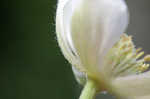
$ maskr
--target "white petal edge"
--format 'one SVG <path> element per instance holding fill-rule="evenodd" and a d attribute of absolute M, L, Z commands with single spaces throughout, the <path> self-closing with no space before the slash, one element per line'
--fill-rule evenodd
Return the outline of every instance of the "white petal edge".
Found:
<path fill-rule="evenodd" d="M 63 0 L 61 1 L 62 0 L 58 1 L 57 9 L 56 18 L 56 33 L 58 42 L 62 52 L 63 52 L 63 53 L 65 57 L 72 65 L 76 65 L 76 64 L 80 65 L 78 60 L 77 59 L 76 55 L 73 54 L 76 54 L 72 46 L 72 43 L 68 41 L 71 39 L 67 39 L 66 35 L 67 36 L 67 35 L 69 33 L 67 32 L 66 31 L 65 24 L 69 25 L 68 24 L 67 22 L 66 24 L 64 18 L 65 16 L 64 17 L 64 12 L 66 12 L 68 11 L 65 11 L 65 8 L 69 6 L 71 6 L 67 4 L 70 3 L 70 0 Z M 70 14 L 73 12 L 69 12 L 68 13 L 70 17 Z M 67 33 L 67 34 L 66 34 L 64 33 Z"/>
<path fill-rule="evenodd" d="M 142 74 L 137 75 L 133 75 L 125 77 L 119 77 L 114 80 L 113 80 L 111 85 L 112 87 L 112 91 L 115 92 L 116 95 L 123 97 L 122 99 L 150 99 L 150 71 L 146 72 Z"/>

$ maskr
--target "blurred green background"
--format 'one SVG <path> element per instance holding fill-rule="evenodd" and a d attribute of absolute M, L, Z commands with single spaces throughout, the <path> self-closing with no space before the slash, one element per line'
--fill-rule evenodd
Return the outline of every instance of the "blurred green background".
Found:
<path fill-rule="evenodd" d="M 56 41 L 55 30 L 55 20 L 56 0 L 5 0 L 1 5 L 1 28 L 0 33 L 1 31 L 0 42 L 1 46 L 0 47 L 0 87 L 0 99 L 78 99 L 80 92 L 81 87 L 76 82 L 72 73 L 70 64 L 65 60 L 59 49 Z M 150 0 L 128 0 L 127 1 L 131 15 L 131 21 L 128 30 L 127 30 L 129 34 L 134 35 L 134 41 L 139 47 L 143 47 L 146 53 L 150 53 L 150 48 L 149 44 L 150 40 L 150 32 L 149 34 L 150 28 Z M 100 95 L 97 99 L 112 99 L 112 97 L 107 95 Z"/>

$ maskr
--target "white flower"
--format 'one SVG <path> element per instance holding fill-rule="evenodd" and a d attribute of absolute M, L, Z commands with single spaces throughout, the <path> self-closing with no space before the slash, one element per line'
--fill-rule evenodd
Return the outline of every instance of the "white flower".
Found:
<path fill-rule="evenodd" d="M 124 0 L 59 0 L 57 9 L 56 22 L 56 29 L 58 42 L 61 49 L 65 57 L 73 66 L 73 70 L 78 81 L 82 84 L 86 83 L 87 79 L 92 79 L 96 82 L 98 86 L 100 91 L 107 91 L 119 97 L 127 99 L 150 99 L 150 87 L 148 86 L 150 83 L 150 72 L 141 73 L 147 69 L 149 65 L 144 63 L 147 60 L 149 60 L 149 57 L 139 60 L 137 59 L 143 54 L 141 53 L 138 54 L 138 50 L 136 50 L 130 36 L 124 35 L 120 38 L 120 37 L 125 30 L 128 24 L 128 12 L 127 7 Z"/>

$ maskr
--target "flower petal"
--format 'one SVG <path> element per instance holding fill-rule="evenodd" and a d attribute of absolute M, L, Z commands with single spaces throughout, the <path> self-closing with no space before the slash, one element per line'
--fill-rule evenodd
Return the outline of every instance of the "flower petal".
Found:
<path fill-rule="evenodd" d="M 73 65 L 78 65 L 79 67 L 80 63 L 78 59 L 77 60 L 77 55 L 75 51 L 74 52 L 74 48 L 71 40 L 70 34 L 69 30 L 70 31 L 69 25 L 72 12 L 72 8 L 71 10 L 65 9 L 69 7 L 69 9 L 72 2 L 72 0 L 62 0 L 64 1 L 59 1 L 58 4 L 56 18 L 56 33 L 58 42 L 62 52 L 63 52 L 64 55 L 67 60 Z M 69 20 L 66 20 L 67 19 Z"/>
<path fill-rule="evenodd" d="M 104 56 L 111 47 L 119 40 L 120 36 L 124 31 L 126 28 L 128 24 L 128 13 L 127 8 L 124 2 L 124 1 L 121 0 L 116 2 L 109 0 L 83 0 L 84 1 L 80 0 L 83 2 L 77 3 L 78 5 L 77 7 L 74 5 L 76 7 L 72 18 L 72 24 L 71 28 L 72 28 L 71 34 L 73 41 L 74 46 L 79 56 L 84 67 L 85 68 L 93 74 L 98 71 L 100 70 L 104 72 L 106 72 L 100 67 L 102 67 L 102 63 L 103 59 Z"/>
<path fill-rule="evenodd" d="M 104 67 L 102 64 L 103 60 L 103 58 L 107 52 L 118 40 L 126 28 L 128 24 L 128 13 L 126 5 L 123 0 L 116 1 L 116 2 L 109 0 L 108 1 L 104 0 L 62 0 L 64 1 L 59 1 L 57 11 L 56 24 L 56 28 L 58 41 L 63 53 L 66 58 L 71 64 L 75 66 L 79 66 L 78 69 L 82 68 L 83 69 L 89 73 L 95 76 L 97 72 L 105 72 Z"/>
<path fill-rule="evenodd" d="M 143 74 L 135 75 L 124 77 L 120 77 L 116 79 L 113 81 L 112 82 L 112 90 L 118 95 L 125 98 L 126 99 L 150 99 L 150 71 L 144 73 Z"/>

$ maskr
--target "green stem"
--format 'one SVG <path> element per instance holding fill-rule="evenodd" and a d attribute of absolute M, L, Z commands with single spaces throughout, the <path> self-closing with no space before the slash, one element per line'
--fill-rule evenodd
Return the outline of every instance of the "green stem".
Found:
<path fill-rule="evenodd" d="M 79 99 L 94 99 L 94 98 L 96 94 L 96 90 L 97 92 L 96 88 L 97 90 L 96 85 L 94 81 L 89 79 L 84 87 L 84 89 L 82 91 L 81 95 Z"/>

